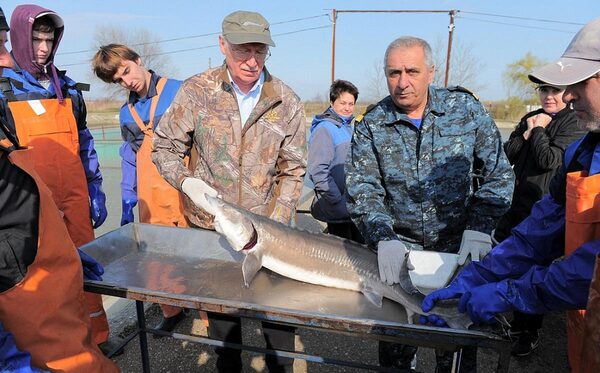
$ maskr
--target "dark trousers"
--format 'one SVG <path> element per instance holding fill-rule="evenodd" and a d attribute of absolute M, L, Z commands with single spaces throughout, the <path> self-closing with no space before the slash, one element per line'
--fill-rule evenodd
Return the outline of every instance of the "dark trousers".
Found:
<path fill-rule="evenodd" d="M 360 232 L 352 222 L 345 222 L 343 223 L 327 223 L 327 229 L 328 233 L 342 238 L 346 238 L 362 244 L 366 243 L 365 242 Z"/>
<path fill-rule="evenodd" d="M 221 314 L 207 312 L 209 322 L 208 333 L 209 337 L 215 339 L 227 342 L 241 344 L 242 338 L 241 321 L 239 317 L 234 317 Z M 291 351 L 295 351 L 295 327 L 263 322 L 262 327 L 267 348 Z M 241 350 L 225 348 L 214 348 L 217 355 L 217 360 L 216 364 L 218 372 L 240 372 L 242 369 L 241 354 Z M 265 360 L 269 372 L 293 372 L 293 359 L 280 357 L 267 354 Z"/>
<path fill-rule="evenodd" d="M 543 318 L 543 314 L 527 314 L 516 311 L 514 311 L 513 316 L 511 323 L 511 331 L 515 332 L 526 331 L 533 332 L 537 332 L 542 326 Z"/>
<path fill-rule="evenodd" d="M 404 370 L 408 370 L 417 351 L 417 347 L 408 345 L 383 341 L 379 341 L 379 358 L 380 366 L 385 367 L 389 367 Z M 462 350 L 460 362 L 460 372 L 476 372 L 477 368 L 476 361 L 477 347 L 467 347 Z M 454 352 L 442 351 L 436 350 L 436 373 L 444 373 L 452 371 L 453 356 Z"/>

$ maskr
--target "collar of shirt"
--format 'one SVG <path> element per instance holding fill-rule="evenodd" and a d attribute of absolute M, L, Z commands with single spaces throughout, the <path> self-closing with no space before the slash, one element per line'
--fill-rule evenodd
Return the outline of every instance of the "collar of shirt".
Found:
<path fill-rule="evenodd" d="M 588 171 L 588 176 L 593 176 L 600 173 L 600 134 L 591 132 L 589 132 L 583 140 L 584 144 L 579 145 L 580 152 L 576 157 L 577 161 L 583 168 L 583 169 Z"/>
<path fill-rule="evenodd" d="M 148 89 L 148 94 L 144 97 L 139 97 L 137 93 L 131 90 L 129 94 L 128 103 L 135 105 L 139 101 L 143 101 L 156 95 L 157 93 L 156 87 L 160 76 L 152 70 L 148 70 L 151 74 L 151 80 Z"/>
<path fill-rule="evenodd" d="M 257 81 L 248 93 L 244 94 L 240 89 L 238 85 L 234 82 L 228 70 L 227 69 L 227 73 L 231 84 L 234 89 L 235 94 L 238 104 L 242 126 L 243 128 L 252 111 L 258 102 L 259 100 L 263 85 L 264 85 L 265 76 L 264 69 L 261 73 Z"/>

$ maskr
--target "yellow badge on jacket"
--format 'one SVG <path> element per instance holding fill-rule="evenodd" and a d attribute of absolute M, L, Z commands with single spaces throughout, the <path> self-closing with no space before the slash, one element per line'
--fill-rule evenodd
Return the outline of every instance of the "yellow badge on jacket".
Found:
<path fill-rule="evenodd" d="M 264 117 L 265 120 L 270 123 L 275 123 L 279 121 L 280 120 L 279 116 L 277 112 L 273 110 L 271 110 L 265 114 Z"/>

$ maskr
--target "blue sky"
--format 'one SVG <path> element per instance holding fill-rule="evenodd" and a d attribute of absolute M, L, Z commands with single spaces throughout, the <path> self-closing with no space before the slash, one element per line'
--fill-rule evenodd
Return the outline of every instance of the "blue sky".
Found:
<path fill-rule="evenodd" d="M 58 67 L 69 64 L 68 74 L 76 80 L 92 83 L 92 90 L 88 96 L 94 98 L 104 94 L 101 82 L 92 78 L 88 62 L 93 52 L 59 54 L 94 49 L 93 38 L 96 27 L 104 25 L 116 26 L 131 30 L 147 28 L 161 40 L 187 37 L 220 31 L 222 18 L 234 10 L 249 10 L 261 12 L 272 24 L 271 31 L 278 47 L 272 48 L 272 57 L 266 62 L 269 70 L 289 85 L 305 100 L 324 95 L 330 83 L 331 67 L 331 9 L 412 10 L 460 10 L 455 22 L 454 41 L 471 49 L 471 54 L 481 61 L 482 67 L 477 70 L 477 93 L 482 100 L 505 98 L 506 90 L 501 76 L 508 64 L 522 57 L 528 52 L 549 61 L 558 58 L 581 25 L 600 15 L 600 0 L 573 1 L 570 6 L 563 1 L 493 1 L 475 0 L 453 1 L 352 1 L 255 1 L 252 5 L 247 1 L 187 1 L 175 0 L 167 1 L 36 1 L 35 3 L 60 13 L 65 21 L 65 32 L 56 61 Z M 437 39 L 446 42 L 449 18 L 447 14 L 357 14 L 343 13 L 338 16 L 336 39 L 336 77 L 353 81 L 362 93 L 368 95 L 369 87 L 376 78 L 374 68 L 382 58 L 387 45 L 398 36 L 412 35 L 424 38 L 433 44 Z M 177 72 L 175 78 L 184 79 L 207 68 L 210 60 L 213 66 L 221 63 L 222 57 L 216 45 L 217 35 L 160 43 L 164 52 L 192 49 L 188 51 L 168 54 Z M 1 5 L 8 17 L 19 2 L 4 0 Z M 543 19 L 551 22 L 499 17 L 504 16 Z"/>

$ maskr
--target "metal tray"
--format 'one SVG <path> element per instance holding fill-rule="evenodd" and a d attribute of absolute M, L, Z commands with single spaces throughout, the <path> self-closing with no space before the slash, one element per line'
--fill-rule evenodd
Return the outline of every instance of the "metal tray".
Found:
<path fill-rule="evenodd" d="M 379 339 L 398 341 L 398 337 L 415 341 L 422 346 L 439 346 L 441 341 L 452 345 L 475 345 L 497 349 L 503 344 L 502 349 L 506 348 L 505 341 L 495 334 L 478 331 L 449 329 L 407 324 L 406 312 L 402 306 L 386 299 L 381 308 L 374 306 L 361 293 L 314 285 L 285 278 L 264 268 L 258 273 L 248 288 L 244 287 L 241 268 L 244 255 L 234 251 L 223 237 L 214 231 L 199 229 L 166 227 L 146 224 L 132 223 L 103 235 L 80 248 L 97 259 L 105 268 L 102 282 L 86 281 L 86 290 L 138 300 L 168 304 L 208 311 L 232 314 L 285 323 L 302 327 L 312 327 L 353 334 L 357 333 Z"/>

